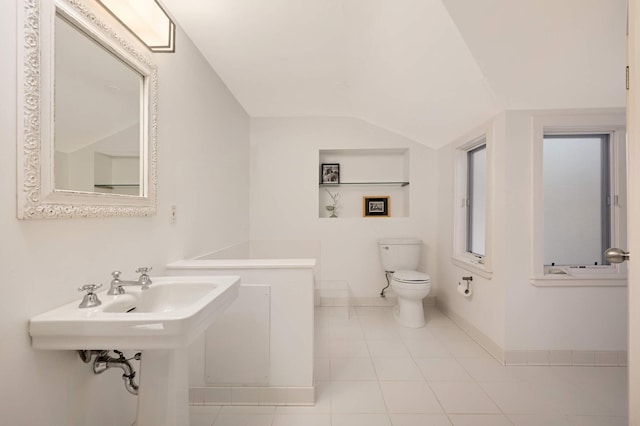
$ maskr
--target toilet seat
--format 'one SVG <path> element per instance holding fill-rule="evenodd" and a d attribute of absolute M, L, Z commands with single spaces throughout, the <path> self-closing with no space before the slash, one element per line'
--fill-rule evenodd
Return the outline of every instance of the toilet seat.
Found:
<path fill-rule="evenodd" d="M 406 284 L 423 284 L 430 283 L 430 276 L 424 273 L 418 271 L 404 270 L 394 272 L 392 277 L 395 282 Z"/>

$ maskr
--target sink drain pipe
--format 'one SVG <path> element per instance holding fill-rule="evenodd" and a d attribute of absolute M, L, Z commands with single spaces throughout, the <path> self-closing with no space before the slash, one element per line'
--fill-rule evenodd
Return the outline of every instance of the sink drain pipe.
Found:
<path fill-rule="evenodd" d="M 94 354 L 96 356 L 93 363 L 93 370 L 94 374 L 100 374 L 109 369 L 115 367 L 121 368 L 123 371 L 122 379 L 123 378 L 125 387 L 130 394 L 138 395 L 138 385 L 135 381 L 136 372 L 129 362 L 130 359 L 140 360 L 141 356 L 140 352 L 136 353 L 133 358 L 127 359 L 121 351 L 115 350 L 113 351 L 119 356 L 117 358 L 110 356 L 108 350 L 79 350 L 78 353 L 83 362 L 89 363 Z"/>

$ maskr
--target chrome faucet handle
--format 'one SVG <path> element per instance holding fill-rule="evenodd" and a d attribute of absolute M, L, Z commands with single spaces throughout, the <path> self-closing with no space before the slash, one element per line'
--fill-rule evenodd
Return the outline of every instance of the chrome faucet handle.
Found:
<path fill-rule="evenodd" d="M 111 282 L 111 284 L 110 288 L 107 293 L 109 295 L 120 295 L 126 293 L 121 285 L 121 282 L 119 278 L 121 273 L 120 271 L 113 271 L 111 274 L 113 278 Z"/>
<path fill-rule="evenodd" d="M 152 282 L 151 278 L 149 277 L 148 272 L 153 268 L 151 267 L 139 267 L 136 271 L 136 272 L 141 274 L 138 280 L 141 284 L 142 286 L 142 290 L 147 290 Z"/>
<path fill-rule="evenodd" d="M 81 302 L 78 306 L 81 308 L 88 308 L 95 307 L 101 305 L 101 302 L 97 296 L 94 292 L 98 288 L 102 287 L 102 284 L 97 285 L 95 284 L 88 284 L 78 288 L 78 291 L 85 291 L 87 292 L 84 296 Z"/>
<path fill-rule="evenodd" d="M 87 291 L 88 293 L 92 293 L 97 289 L 103 286 L 101 285 L 103 284 L 89 284 L 85 285 L 82 285 L 84 286 L 78 288 L 78 291 Z"/>

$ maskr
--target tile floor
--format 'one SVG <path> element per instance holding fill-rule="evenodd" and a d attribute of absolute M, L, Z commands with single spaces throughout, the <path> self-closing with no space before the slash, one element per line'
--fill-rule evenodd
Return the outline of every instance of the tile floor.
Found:
<path fill-rule="evenodd" d="M 316 308 L 316 405 L 312 407 L 270 406 L 191 406 L 191 426 L 461 426 L 622 426 L 627 424 L 627 369 L 623 367 L 503 367 L 448 319 L 434 308 L 427 311 L 427 325 L 420 329 L 407 329 L 396 325 L 389 308 L 362 307 L 358 308 Z"/>

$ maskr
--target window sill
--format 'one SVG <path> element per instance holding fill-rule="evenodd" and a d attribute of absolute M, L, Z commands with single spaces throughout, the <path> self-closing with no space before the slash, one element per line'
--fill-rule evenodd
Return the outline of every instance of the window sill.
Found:
<path fill-rule="evenodd" d="M 472 258 L 463 256 L 459 256 L 457 257 L 452 257 L 451 259 L 453 264 L 461 268 L 473 273 L 477 274 L 486 279 L 491 279 L 494 272 L 487 270 L 485 264 L 480 263 L 476 258 Z"/>
<path fill-rule="evenodd" d="M 601 274 L 575 276 L 559 274 L 547 274 L 540 276 L 534 276 L 530 278 L 530 282 L 533 286 L 542 287 L 622 287 L 627 286 L 627 276 L 624 274 Z"/>

